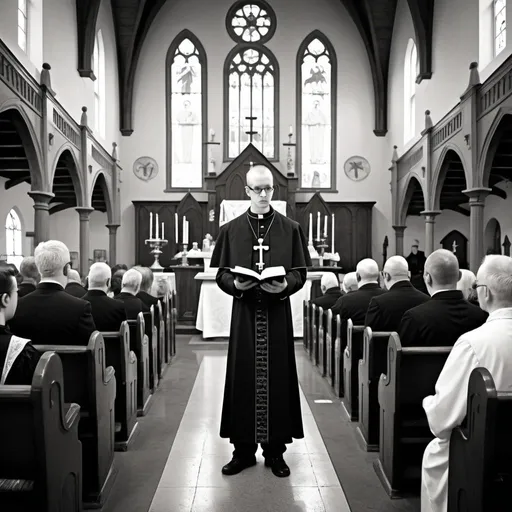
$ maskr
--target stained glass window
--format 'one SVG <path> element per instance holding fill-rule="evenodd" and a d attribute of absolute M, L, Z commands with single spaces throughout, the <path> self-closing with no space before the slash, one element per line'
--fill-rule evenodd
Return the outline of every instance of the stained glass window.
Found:
<path fill-rule="evenodd" d="M 276 143 L 275 108 L 277 101 L 277 64 L 273 55 L 263 47 L 245 47 L 228 55 L 228 72 L 227 76 L 228 86 L 228 122 L 224 124 L 229 128 L 226 138 L 228 151 L 227 159 L 232 159 L 238 156 L 250 142 L 263 153 L 268 159 L 277 159 Z"/>
<path fill-rule="evenodd" d="M 205 155 L 203 142 L 204 136 L 206 104 L 206 79 L 203 68 L 205 61 L 204 49 L 197 39 L 187 31 L 176 38 L 168 52 L 167 79 L 168 129 L 168 170 L 167 188 L 202 188 L 203 182 Z"/>
<path fill-rule="evenodd" d="M 416 78 L 418 74 L 418 64 L 417 49 L 414 41 L 410 39 L 407 47 L 404 65 L 404 143 L 408 143 L 416 135 L 416 101 Z"/>
<path fill-rule="evenodd" d="M 495 57 L 505 48 L 506 44 L 506 0 L 494 0 L 494 26 L 495 48 Z"/>
<path fill-rule="evenodd" d="M 11 209 L 7 215 L 5 225 L 6 247 L 7 263 L 14 263 L 18 269 L 23 258 L 22 249 L 22 230 L 20 218 L 15 210 Z"/>
<path fill-rule="evenodd" d="M 229 12 L 227 18 L 227 24 L 228 32 L 235 41 L 241 43 L 264 43 L 272 37 L 276 29 L 275 14 L 269 5 L 264 2 L 254 1 L 239 2 L 232 7 Z"/>
<path fill-rule="evenodd" d="M 299 50 L 300 60 L 300 69 L 297 74 L 300 79 L 300 120 L 300 130 L 298 134 L 298 139 L 300 166 L 301 188 L 322 189 L 330 189 L 334 187 L 335 167 L 333 147 L 335 143 L 335 136 L 333 126 L 336 115 L 336 60 L 333 47 L 324 36 L 319 33 L 308 36 Z"/>
<path fill-rule="evenodd" d="M 105 105 L 106 101 L 105 94 L 105 56 L 103 39 L 101 30 L 98 30 L 95 38 L 95 42 L 93 54 L 93 72 L 95 76 L 94 85 L 94 130 L 103 138 L 105 138 L 106 122 L 106 109 Z"/>
<path fill-rule="evenodd" d="M 27 0 L 18 0 L 18 44 L 23 51 L 27 53 L 27 44 L 28 22 L 28 9 Z"/>

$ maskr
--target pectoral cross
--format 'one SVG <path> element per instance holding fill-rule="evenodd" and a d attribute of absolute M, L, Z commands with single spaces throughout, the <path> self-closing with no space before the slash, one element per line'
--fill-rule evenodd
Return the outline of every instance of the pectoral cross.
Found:
<path fill-rule="evenodd" d="M 458 246 L 456 243 L 456 242 L 454 239 L 452 246 L 452 250 L 455 255 L 456 251 L 456 250 Z"/>
<path fill-rule="evenodd" d="M 263 246 L 263 240 L 262 238 L 258 238 L 258 245 L 253 246 L 253 249 L 259 251 L 259 262 L 255 265 L 259 268 L 258 269 L 260 273 L 262 271 L 265 264 L 263 261 L 263 251 L 267 251 L 269 250 L 269 246 Z"/>

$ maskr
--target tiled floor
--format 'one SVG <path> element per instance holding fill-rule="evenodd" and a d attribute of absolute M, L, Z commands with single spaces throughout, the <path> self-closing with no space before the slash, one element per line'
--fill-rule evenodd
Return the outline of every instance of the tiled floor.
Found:
<path fill-rule="evenodd" d="M 281 479 L 274 476 L 269 469 L 264 467 L 261 452 L 257 454 L 258 464 L 237 475 L 228 477 L 221 474 L 221 467 L 231 459 L 232 446 L 218 435 L 226 364 L 226 350 L 215 350 L 205 353 L 188 403 L 151 505 L 150 512 L 276 512 L 280 511 L 293 512 L 350 512 L 349 507 L 307 401 L 301 390 L 301 398 L 305 438 L 288 446 L 285 458 L 291 470 L 291 477 Z"/>

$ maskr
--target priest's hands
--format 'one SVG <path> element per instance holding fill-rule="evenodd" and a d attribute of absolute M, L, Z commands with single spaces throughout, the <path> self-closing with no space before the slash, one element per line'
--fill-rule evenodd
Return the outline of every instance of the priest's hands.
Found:
<path fill-rule="evenodd" d="M 258 283 L 257 281 L 247 280 L 243 280 L 243 281 L 237 276 L 234 281 L 234 285 L 236 289 L 243 292 L 248 290 L 256 286 Z"/>
<path fill-rule="evenodd" d="M 288 284 L 285 278 L 282 282 L 281 282 L 274 280 L 273 279 L 272 283 L 265 282 L 261 284 L 261 289 L 266 292 L 269 293 L 277 294 L 281 293 L 287 288 Z"/>

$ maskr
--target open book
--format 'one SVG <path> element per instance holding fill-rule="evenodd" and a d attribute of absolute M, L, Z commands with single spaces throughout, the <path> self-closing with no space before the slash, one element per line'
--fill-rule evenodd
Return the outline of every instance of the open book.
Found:
<path fill-rule="evenodd" d="M 251 269 L 239 266 L 235 266 L 234 268 L 230 269 L 233 274 L 247 279 L 247 278 L 262 282 L 266 281 L 270 281 L 274 279 L 281 281 L 286 276 L 286 272 L 284 266 L 269 267 L 264 269 L 261 274 Z"/>

